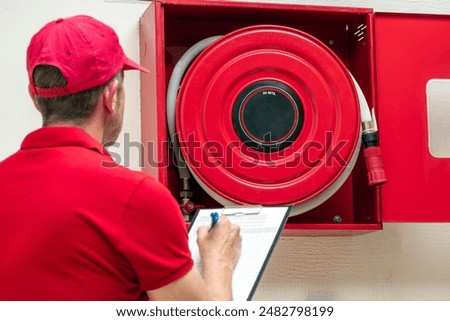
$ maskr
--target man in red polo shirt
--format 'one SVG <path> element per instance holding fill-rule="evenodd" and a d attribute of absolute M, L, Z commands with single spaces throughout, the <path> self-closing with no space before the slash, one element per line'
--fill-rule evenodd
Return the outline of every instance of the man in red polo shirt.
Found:
<path fill-rule="evenodd" d="M 76 16 L 65 19 L 59 19 L 44 26 L 31 40 L 27 53 L 27 66 L 31 99 L 43 116 L 43 127 L 29 134 L 24 140 L 19 151 L 0 163 L 0 300 L 136 300 L 149 298 L 156 300 L 231 300 L 231 283 L 232 273 L 239 256 L 241 243 L 239 228 L 223 217 L 211 233 L 207 227 L 198 231 L 198 242 L 204 264 L 204 272 L 202 277 L 194 266 L 188 246 L 188 236 L 178 204 L 164 187 L 148 175 L 116 165 L 103 146 L 115 141 L 121 129 L 124 108 L 123 69 L 147 70 L 125 56 L 114 30 L 89 16 Z"/>

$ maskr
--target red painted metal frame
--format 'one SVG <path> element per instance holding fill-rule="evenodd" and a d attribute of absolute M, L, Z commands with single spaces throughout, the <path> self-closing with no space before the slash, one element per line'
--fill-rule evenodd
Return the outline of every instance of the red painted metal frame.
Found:
<path fill-rule="evenodd" d="M 450 16 L 377 13 L 375 19 L 376 64 L 377 68 L 378 121 L 380 129 L 380 142 L 384 155 L 385 169 L 389 180 L 382 192 L 383 199 L 382 208 L 384 222 L 450 222 L 450 158 L 434 158 L 428 150 L 428 134 L 426 84 L 430 79 L 437 78 L 450 79 Z"/>
<path fill-rule="evenodd" d="M 173 66 L 185 50 L 198 41 L 212 35 L 225 34 L 242 27 L 258 24 L 278 24 L 290 26 L 311 34 L 329 45 L 353 74 L 362 88 L 370 105 L 375 106 L 373 44 L 373 15 L 371 9 L 359 8 L 346 8 L 285 4 L 195 0 L 191 1 L 159 0 L 151 3 L 141 19 L 141 63 L 152 71 L 149 75 L 141 75 L 142 141 L 145 147 L 144 160 L 144 171 L 153 175 L 179 199 L 180 181 L 177 177 L 178 173 L 171 160 L 171 151 L 168 147 L 168 135 L 166 121 L 166 88 Z M 327 201 L 310 212 L 290 218 L 286 226 L 285 233 L 289 235 L 320 234 L 330 235 L 355 234 L 381 229 L 381 187 L 368 187 L 364 161 L 360 156 L 351 175 L 340 189 Z M 216 207 L 217 203 L 194 182 L 194 202 L 207 207 Z M 363 39 L 358 41 L 351 38 L 361 25 L 365 26 Z M 341 224 L 333 223 L 337 216 L 342 220 Z"/>

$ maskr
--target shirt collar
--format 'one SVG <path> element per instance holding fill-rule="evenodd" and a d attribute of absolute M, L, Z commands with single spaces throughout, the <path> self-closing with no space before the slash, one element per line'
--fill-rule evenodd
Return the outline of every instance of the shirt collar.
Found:
<path fill-rule="evenodd" d="M 46 148 L 59 147 L 72 146 L 81 147 L 93 150 L 104 155 L 110 156 L 107 150 L 95 139 L 83 129 L 75 127 L 43 127 L 28 134 L 22 143 L 21 149 Z"/>

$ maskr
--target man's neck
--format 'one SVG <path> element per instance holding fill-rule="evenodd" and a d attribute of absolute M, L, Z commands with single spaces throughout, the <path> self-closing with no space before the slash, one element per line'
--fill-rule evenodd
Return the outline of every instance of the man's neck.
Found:
<path fill-rule="evenodd" d="M 62 121 L 58 122 L 52 122 L 44 127 L 74 127 L 82 129 L 90 135 L 100 143 L 104 142 L 103 141 L 103 129 L 98 126 L 92 125 L 91 122 L 85 122 L 81 124 L 76 122 L 66 121 L 62 122 Z"/>

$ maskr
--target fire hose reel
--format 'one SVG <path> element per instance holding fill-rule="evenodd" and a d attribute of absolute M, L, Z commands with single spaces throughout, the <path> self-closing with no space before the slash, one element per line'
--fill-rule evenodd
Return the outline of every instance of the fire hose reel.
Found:
<path fill-rule="evenodd" d="M 214 199 L 223 205 L 250 204 L 275 205 L 293 204 L 292 215 L 305 212 L 321 204 L 338 190 L 352 171 L 360 150 L 362 131 L 362 124 L 371 123 L 371 115 L 363 94 L 358 85 L 340 59 L 324 44 L 310 35 L 299 30 L 277 25 L 258 25 L 237 30 L 226 35 L 205 40 L 190 49 L 175 67 L 168 89 L 167 107 L 168 125 L 171 136 L 189 170 L 180 176 L 192 175 L 202 188 Z"/>

